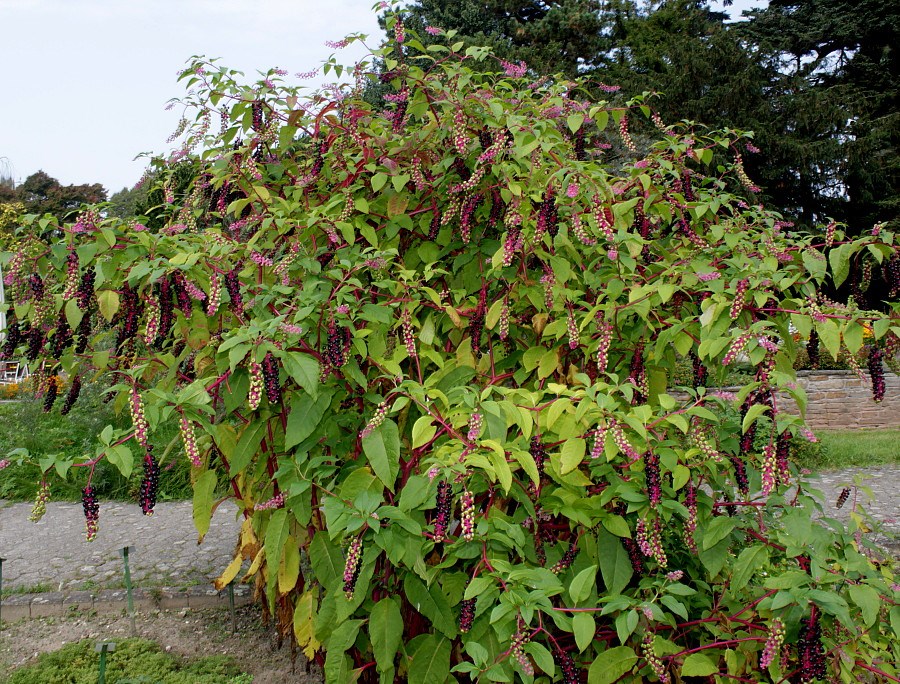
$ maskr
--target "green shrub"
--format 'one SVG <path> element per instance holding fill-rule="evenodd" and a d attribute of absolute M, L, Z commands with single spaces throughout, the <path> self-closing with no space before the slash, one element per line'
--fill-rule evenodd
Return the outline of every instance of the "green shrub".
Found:
<path fill-rule="evenodd" d="M 134 423 L 100 433 L 99 455 L 117 465 L 143 459 L 142 506 L 154 503 L 154 434 L 177 425 L 192 463 L 195 523 L 203 535 L 224 481 L 246 515 L 236 558 L 218 581 L 223 586 L 252 558 L 250 574 L 282 634 L 291 634 L 332 682 L 559 681 L 603 684 L 714 677 L 773 682 L 828 677 L 854 682 L 861 669 L 895 678 L 900 657 L 900 598 L 891 565 L 851 531 L 813 524 L 817 505 L 789 461 L 790 438 L 805 431 L 801 417 L 777 410 L 780 391 L 803 401 L 795 386 L 796 329 L 804 340 L 815 330 L 826 347 L 860 349 L 868 325 L 878 345 L 897 345 L 900 327 L 880 313 L 845 310 L 817 298 L 817 287 L 839 286 L 863 259 L 895 257 L 898 239 L 887 230 L 849 242 L 838 228 L 833 251 L 816 237 L 787 233 L 779 216 L 735 193 L 753 189 L 740 160 L 749 134 L 664 124 L 653 116 L 650 98 L 591 100 L 593 83 L 526 79 L 481 48 L 420 44 L 411 34 L 378 52 L 393 92 L 387 112 L 361 100 L 365 66 L 347 92 L 308 103 L 273 70 L 252 85 L 218 63 L 197 59 L 182 74 L 195 115 L 175 159 L 199 149 L 193 183 L 160 162 L 161 196 L 149 226 L 85 213 L 63 241 L 10 255 L 10 299 L 34 346 L 91 316 L 114 327 L 114 348 L 43 355 L 46 370 L 106 374 Z M 694 354 L 717 386 L 739 360 L 749 371 L 733 397 L 694 384 L 672 386 L 679 360 Z M 635 140 L 628 125 L 641 116 L 662 128 Z M 74 282 L 91 284 L 82 302 L 62 295 Z"/>

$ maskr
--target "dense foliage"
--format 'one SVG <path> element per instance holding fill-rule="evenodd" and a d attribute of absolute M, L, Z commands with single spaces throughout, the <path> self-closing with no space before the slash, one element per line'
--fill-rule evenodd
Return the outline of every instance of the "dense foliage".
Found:
<path fill-rule="evenodd" d="M 772 0 L 739 22 L 727 23 L 727 14 L 711 10 L 707 0 L 685 0 L 534 3 L 530 0 L 461 0 L 449 6 L 429 0 L 416 0 L 408 4 L 409 23 L 459 30 L 467 45 L 492 44 L 512 63 L 523 61 L 537 73 L 591 74 L 597 80 L 619 85 L 628 93 L 648 91 L 660 94 L 653 104 L 667 120 L 689 119 L 709 125 L 754 130 L 754 140 L 743 150 L 747 168 L 761 189 L 759 196 L 808 230 L 829 216 L 847 224 L 849 234 L 858 235 L 883 221 L 895 230 L 900 206 L 900 125 L 897 50 L 900 10 L 891 0 Z M 571 49 L 535 50 L 528 40 L 538 34 L 542 46 L 568 46 L 577 36 L 580 46 L 574 63 Z M 566 17 L 552 23 L 544 17 Z M 473 17 L 489 17 L 480 25 Z"/>
<path fill-rule="evenodd" d="M 183 194 L 162 164 L 160 228 L 85 212 L 59 242 L 25 244 L 6 264 L 19 348 L 49 374 L 110 377 L 116 407 L 132 415 L 133 428 L 104 431 L 98 451 L 67 470 L 76 478 L 104 458 L 123 467 L 144 463 L 140 505 L 150 514 L 162 478 L 149 437 L 165 425 L 178 425 L 194 476 L 194 516 L 201 538 L 208 528 L 217 483 L 227 480 L 245 518 L 236 559 L 218 580 L 221 586 L 245 571 L 280 626 L 323 665 L 327 681 L 591 681 L 667 681 L 720 674 L 736 681 L 807 681 L 826 675 L 853 682 L 861 669 L 897 677 L 900 610 L 892 566 L 865 537 L 861 510 L 850 532 L 828 517 L 811 522 L 820 505 L 798 478 L 785 449 L 791 436 L 807 434 L 801 417 L 782 410 L 787 395 L 803 407 L 804 393 L 793 384 L 797 341 L 816 333 L 825 354 L 860 349 L 867 329 L 873 359 L 896 350 L 897 318 L 823 300 L 817 288 L 845 280 L 853 259 L 896 280 L 897 240 L 888 229 L 848 242 L 838 226 L 824 240 L 791 233 L 777 216 L 727 190 L 749 182 L 737 156 L 744 134 L 667 125 L 639 97 L 620 107 L 589 99 L 579 82 L 524 79 L 485 50 L 452 42 L 426 48 L 392 16 L 393 40 L 380 52 L 392 91 L 382 112 L 363 102 L 366 66 L 350 71 L 354 82 L 306 101 L 273 70 L 251 85 L 216 63 L 198 59 L 185 70 L 187 124 L 172 163 L 194 155 L 200 169 Z M 736 395 L 707 392 L 740 359 L 755 375 Z M 638 155 L 628 125 L 643 118 L 659 129 Z M 694 382 L 673 386 L 674 370 L 684 357 L 694 360 Z M 86 333 L 98 318 L 115 329 L 112 347 Z"/>

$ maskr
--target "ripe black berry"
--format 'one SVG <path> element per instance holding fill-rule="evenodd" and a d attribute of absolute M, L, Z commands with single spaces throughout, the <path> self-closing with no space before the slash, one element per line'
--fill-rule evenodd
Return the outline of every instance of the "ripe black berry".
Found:
<path fill-rule="evenodd" d="M 86 521 L 86 540 L 89 542 L 95 539 L 98 531 L 99 511 L 99 504 L 96 497 L 94 489 L 91 485 L 87 485 L 82 492 L 82 501 L 84 513 Z"/>
<path fill-rule="evenodd" d="M 58 396 L 59 384 L 58 376 L 50 375 L 47 380 L 44 398 L 43 407 L 44 412 L 50 412 Z"/>
<path fill-rule="evenodd" d="M 466 633 L 471 629 L 475 616 L 476 598 L 464 599 L 460 605 L 459 628 L 461 632 Z"/>
<path fill-rule="evenodd" d="M 60 411 L 62 415 L 68 414 L 76 401 L 80 393 L 82 385 L 80 376 L 75 376 L 72 380 L 71 385 Z"/>
<path fill-rule="evenodd" d="M 875 347 L 871 348 L 868 360 L 868 369 L 872 384 L 872 389 L 873 399 L 876 403 L 880 403 L 884 397 L 886 388 L 884 370 L 882 363 L 883 351 Z"/>
<path fill-rule="evenodd" d="M 94 290 L 95 272 L 93 269 L 89 269 L 82 275 L 78 289 L 76 293 L 76 302 L 79 308 L 83 311 L 87 311 L 90 307 L 94 297 Z"/>
<path fill-rule="evenodd" d="M 224 284 L 231 301 L 231 307 L 234 312 L 240 316 L 243 312 L 243 303 L 238 274 L 238 268 L 235 268 L 225 274 L 224 279 Z"/>
<path fill-rule="evenodd" d="M 159 475 L 160 471 L 158 463 L 150 450 L 145 453 L 144 462 L 144 475 L 142 479 L 140 487 L 139 502 L 144 515 L 152 515 L 156 502 L 159 483 Z"/>
<path fill-rule="evenodd" d="M 840 493 L 836 502 L 836 508 L 841 509 L 844 505 L 848 499 L 851 492 L 851 489 L 848 487 L 844 487 Z"/>
<path fill-rule="evenodd" d="M 451 509 L 451 486 L 442 480 L 438 485 L 436 513 L 434 524 L 434 541 L 442 541 L 445 537 L 450 519 Z"/>
<path fill-rule="evenodd" d="M 271 352 L 267 352 L 261 364 L 261 366 L 266 394 L 269 402 L 274 404 L 279 402 L 281 397 L 281 390 L 279 380 L 279 370 L 278 363 L 274 356 Z"/>

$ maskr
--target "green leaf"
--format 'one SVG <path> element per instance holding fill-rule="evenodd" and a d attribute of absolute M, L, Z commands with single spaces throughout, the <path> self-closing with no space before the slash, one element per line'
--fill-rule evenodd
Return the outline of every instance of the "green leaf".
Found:
<path fill-rule="evenodd" d="M 588 612 L 577 612 L 573 617 L 573 628 L 576 644 L 581 653 L 592 641 L 596 632 L 596 627 L 594 617 Z"/>
<path fill-rule="evenodd" d="M 601 575 L 608 594 L 613 595 L 621 593 L 630 581 L 633 574 L 633 569 L 626 550 L 618 538 L 614 536 L 604 529 L 600 529 L 597 534 L 599 559 Z"/>
<path fill-rule="evenodd" d="M 564 475 L 574 470 L 581 464 L 586 452 L 586 440 L 579 438 L 571 438 L 566 441 L 561 448 L 560 469 L 560 473 Z"/>
<path fill-rule="evenodd" d="M 832 271 L 832 276 L 835 286 L 838 287 L 842 284 L 849 274 L 849 262 L 851 254 L 853 250 L 853 245 L 849 244 L 845 244 L 833 249 L 829 251 L 828 258 Z"/>
<path fill-rule="evenodd" d="M 846 347 L 849 352 L 854 355 L 861 349 L 863 342 L 864 334 L 864 330 L 863 326 L 850 320 L 843 331 L 843 339 Z"/>
<path fill-rule="evenodd" d="M 400 444 L 399 431 L 396 423 L 389 419 L 385 419 L 380 425 L 362 440 L 363 450 L 375 474 L 390 491 L 394 492 L 394 482 L 399 471 L 400 451 Z"/>
<path fill-rule="evenodd" d="M 558 353 L 556 349 L 553 349 L 545 352 L 540 360 L 538 368 L 538 377 L 541 379 L 548 377 L 554 373 L 558 366 Z"/>
<path fill-rule="evenodd" d="M 330 682 L 342 682 L 349 681 L 349 658 L 344 654 L 356 640 L 359 629 L 364 621 L 356 618 L 356 620 L 347 620 L 337 626 L 327 640 L 325 669 L 326 680 Z"/>
<path fill-rule="evenodd" d="M 402 641 L 404 626 L 398 599 L 390 597 L 386 597 L 380 601 L 372 608 L 369 620 L 368 630 L 377 666 L 379 672 L 384 672 L 393 667 L 394 659 Z"/>
<path fill-rule="evenodd" d="M 627 538 L 631 538 L 631 530 L 626 521 L 622 516 L 614 515 L 608 515 L 603 520 L 603 526 L 610 532 L 618 537 Z"/>
<path fill-rule="evenodd" d="M 387 174 L 383 173 L 376 173 L 371 180 L 372 188 L 374 192 L 379 192 L 383 188 L 386 183 L 388 179 Z"/>
<path fill-rule="evenodd" d="M 584 121 L 584 115 L 580 113 L 575 113 L 567 116 L 567 125 L 569 129 L 572 133 L 576 133 L 581 127 Z"/>
<path fill-rule="evenodd" d="M 840 350 L 840 329 L 835 321 L 831 319 L 827 319 L 816 324 L 816 329 L 821 341 L 825 346 L 832 358 L 837 360 Z"/>
<path fill-rule="evenodd" d="M 111 464 L 116 466 L 122 475 L 126 479 L 130 476 L 133 469 L 133 455 L 131 450 L 125 443 L 120 445 L 109 447 L 106 451 L 106 458 Z"/>
<path fill-rule="evenodd" d="M 767 411 L 769 407 L 765 404 L 758 403 L 751 405 L 742 422 L 742 433 L 746 433 L 750 427 L 758 418 L 761 415 Z"/>
<path fill-rule="evenodd" d="M 306 354 L 298 352 L 288 352 L 281 358 L 284 369 L 293 380 L 312 397 L 316 397 L 319 382 L 320 370 L 318 361 L 314 358 Z"/>
<path fill-rule="evenodd" d="M 266 531 L 264 544 L 267 564 L 269 568 L 269 577 L 271 583 L 276 577 L 276 570 L 280 563 L 284 545 L 288 537 L 289 529 L 288 510 L 283 508 L 273 512 L 269 520 Z"/>
<path fill-rule="evenodd" d="M 305 392 L 293 392 L 291 396 L 290 408 L 285 435 L 285 449 L 290 449 L 299 444 L 313 434 L 330 406 L 331 402 L 331 391 L 324 391 L 314 398 Z"/>
<path fill-rule="evenodd" d="M 408 673 L 408 683 L 413 684 L 444 684 L 450 673 L 450 666 L 451 644 L 449 640 L 435 634 L 429 634 L 422 640 L 411 661 Z"/>
<path fill-rule="evenodd" d="M 419 612 L 431 621 L 433 626 L 449 638 L 453 638 L 457 633 L 456 624 L 449 605 L 439 587 L 435 583 L 430 589 L 415 575 L 409 572 L 404 579 L 404 590 L 411 605 Z"/>
<path fill-rule="evenodd" d="M 97 298 L 100 312 L 107 321 L 111 322 L 113 318 L 119 309 L 119 296 L 117 292 L 113 290 L 102 290 L 97 294 Z"/>
<path fill-rule="evenodd" d="M 229 473 L 232 478 L 245 469 L 259 449 L 264 434 L 266 423 L 261 421 L 248 424 L 243 429 L 232 454 L 229 463 Z"/>
<path fill-rule="evenodd" d="M 619 646 L 605 651 L 599 654 L 590 667 L 588 675 L 588 684 L 612 684 L 625 674 L 630 671 L 639 658 L 629 646 Z"/>
<path fill-rule="evenodd" d="M 738 523 L 728 517 L 720 516 L 713 519 L 706 528 L 703 538 L 702 550 L 708 550 L 730 535 Z"/>
<path fill-rule="evenodd" d="M 872 626 L 877 618 L 882 605 L 880 597 L 877 591 L 868 585 L 851 585 L 848 590 L 850 596 L 853 601 L 861 610 L 864 624 L 868 628 Z"/>
<path fill-rule="evenodd" d="M 685 677 L 690 676 L 708 676 L 719 672 L 719 666 L 708 657 L 701 653 L 695 653 L 688 656 L 682 665 L 681 676 Z"/>
<path fill-rule="evenodd" d="M 193 510 L 193 520 L 199 536 L 198 543 L 202 541 L 209 529 L 212 515 L 212 502 L 217 480 L 215 471 L 207 470 L 198 477 L 194 483 Z"/>
<path fill-rule="evenodd" d="M 320 530 L 315 535 L 310 543 L 309 550 L 309 558 L 316 578 L 328 591 L 332 590 L 342 582 L 345 560 L 343 555 L 337 545 L 330 540 L 327 532 Z"/>
<path fill-rule="evenodd" d="M 596 576 L 597 566 L 593 565 L 579 572 L 573 579 L 569 586 L 569 594 L 573 602 L 577 604 L 582 602 L 589 597 L 596 582 Z"/>
<path fill-rule="evenodd" d="M 737 592 L 744 588 L 750 579 L 757 570 L 768 562 L 768 552 L 765 546 L 760 545 L 746 548 L 740 553 L 735 563 L 735 570 L 730 585 L 732 592 Z"/>
<path fill-rule="evenodd" d="M 723 540 L 708 549 L 701 549 L 698 555 L 702 563 L 709 574 L 710 578 L 716 577 L 721 570 L 728 558 L 730 545 L 728 540 Z"/>
<path fill-rule="evenodd" d="M 433 438 L 437 431 L 437 427 L 433 423 L 433 419 L 430 415 L 426 415 L 419 418 L 413 426 L 412 435 L 412 448 L 418 448 L 428 443 Z"/>

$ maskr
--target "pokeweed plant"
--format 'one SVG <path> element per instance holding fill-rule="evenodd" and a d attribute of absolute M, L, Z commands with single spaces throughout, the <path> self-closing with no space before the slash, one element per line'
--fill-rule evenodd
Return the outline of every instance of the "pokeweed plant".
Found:
<path fill-rule="evenodd" d="M 276 70 L 247 85 L 237 73 L 197 57 L 180 77 L 189 86 L 181 148 L 158 165 L 160 203 L 151 216 L 128 222 L 87 210 L 54 241 L 22 241 L 5 268 L 18 349 L 48 376 L 109 377 L 116 407 L 132 412 L 133 430 L 105 430 L 95 454 L 56 470 L 65 477 L 107 459 L 126 471 L 142 464 L 141 506 L 150 515 L 161 474 L 148 437 L 164 423 L 176 424 L 194 475 L 194 517 L 201 539 L 209 527 L 217 484 L 226 480 L 244 518 L 236 557 L 216 583 L 221 588 L 245 570 L 279 629 L 322 665 L 327 681 L 491 682 L 810 681 L 821 678 L 898 680 L 900 610 L 892 563 L 866 538 L 859 510 L 848 530 L 828 516 L 789 460 L 789 438 L 804 434 L 804 392 L 793 383 L 797 342 L 815 334 L 829 354 L 860 351 L 865 330 L 874 354 L 897 349 L 898 316 L 830 302 L 817 293 L 825 286 L 839 286 L 863 259 L 887 278 L 898 253 L 897 238 L 886 230 L 848 242 L 835 226 L 828 241 L 791 232 L 778 215 L 742 199 L 740 155 L 750 134 L 663 124 L 642 97 L 615 104 L 593 98 L 593 83 L 530 79 L 481 48 L 421 44 L 394 15 L 392 40 L 375 52 L 390 90 L 384 112 L 361 98 L 371 69 L 359 63 L 350 84 L 305 97 Z M 732 395 L 709 390 L 737 360 L 754 367 L 754 379 Z M 684 358 L 693 360 L 695 382 L 676 388 L 670 379 Z M 52 219 L 32 217 L 29 231 L 52 235 Z M 190 184 L 168 181 L 186 165 L 194 165 Z M 87 533 L 96 534 L 97 514 L 91 499 Z M 46 482 L 57 464 L 41 462 Z M 651 122 L 632 140 L 637 120 Z"/>

